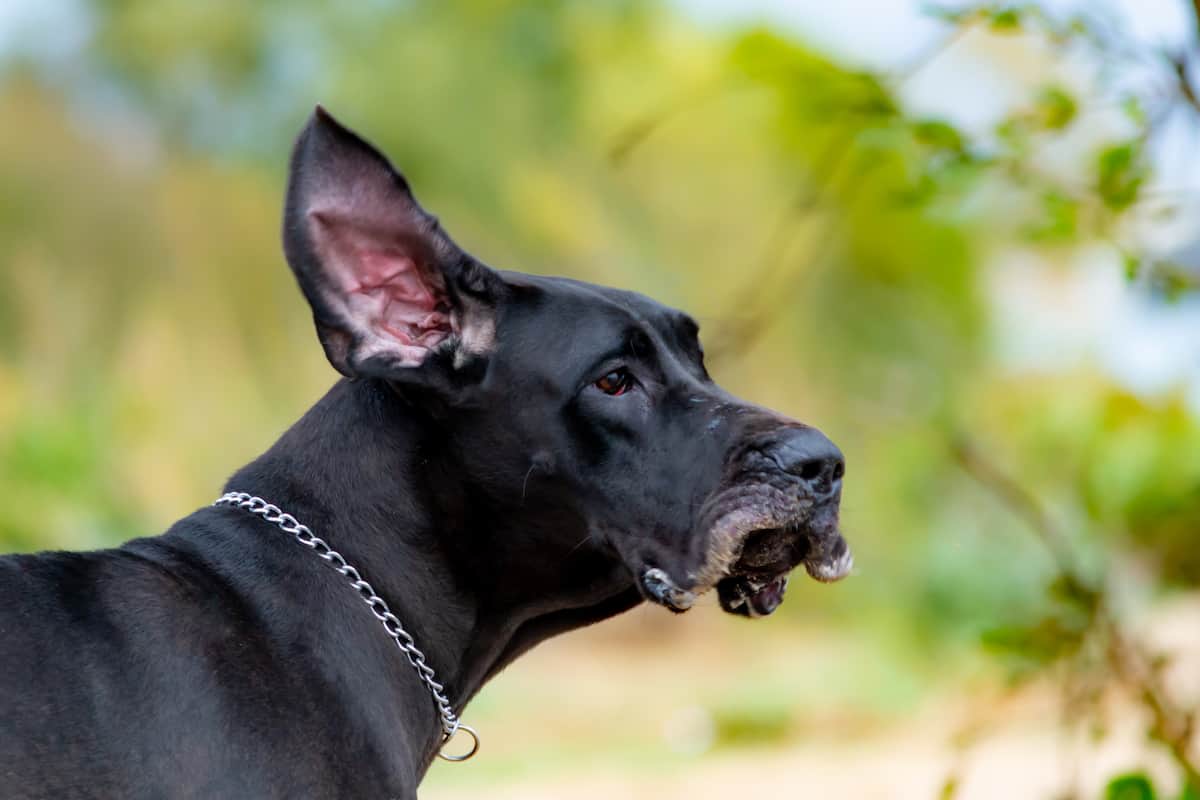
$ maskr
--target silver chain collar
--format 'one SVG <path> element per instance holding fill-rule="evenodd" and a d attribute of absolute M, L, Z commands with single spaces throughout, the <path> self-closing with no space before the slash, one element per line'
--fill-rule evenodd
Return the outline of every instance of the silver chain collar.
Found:
<path fill-rule="evenodd" d="M 462 723 L 454 712 L 441 684 L 436 681 L 434 670 L 426 663 L 425 656 L 398 619 L 390 610 L 386 602 L 344 557 L 292 516 L 259 497 L 240 492 L 228 492 L 212 504 L 233 506 L 259 516 L 295 538 L 299 542 L 312 550 L 339 573 L 350 580 L 351 587 L 359 594 L 376 618 L 380 620 L 388 635 L 405 655 L 420 679 L 429 691 L 437 707 L 443 734 L 442 749 L 460 731 L 465 731 L 472 739 L 471 749 L 462 755 L 448 755 L 439 748 L 438 756 L 449 761 L 464 761 L 475 755 L 479 746 L 479 737 L 474 729 Z"/>

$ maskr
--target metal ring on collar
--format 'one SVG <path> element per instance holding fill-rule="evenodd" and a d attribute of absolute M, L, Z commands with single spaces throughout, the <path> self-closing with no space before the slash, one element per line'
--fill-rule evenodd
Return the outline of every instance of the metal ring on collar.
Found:
<path fill-rule="evenodd" d="M 442 747 L 437 753 L 438 757 L 444 760 L 452 762 L 460 762 L 465 761 L 473 757 L 479 749 L 480 741 L 478 734 L 474 729 L 467 725 L 459 724 L 454 732 L 447 735 L 443 738 Z M 469 751 L 460 755 L 448 755 L 444 750 L 446 746 L 458 733 L 464 731 L 472 738 L 472 745 Z"/>

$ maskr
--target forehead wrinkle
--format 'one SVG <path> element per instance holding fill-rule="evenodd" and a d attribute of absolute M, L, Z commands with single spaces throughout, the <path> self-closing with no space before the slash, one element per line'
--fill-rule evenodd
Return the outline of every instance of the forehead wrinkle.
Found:
<path fill-rule="evenodd" d="M 623 313 L 628 319 L 624 339 L 629 355 L 653 364 L 661 379 L 666 380 L 672 372 L 677 379 L 681 373 L 689 384 L 694 383 L 692 355 L 688 350 L 688 340 L 695 342 L 698 348 L 698 326 L 692 317 L 685 312 L 661 304 L 632 292 L 621 292 L 621 300 L 639 301 L 636 305 L 649 305 L 645 309 L 636 307 L 634 302 L 621 302 L 601 290 L 595 294 Z M 633 340 L 639 332 L 649 344 L 651 349 L 649 353 L 638 352 L 633 345 Z"/>
<path fill-rule="evenodd" d="M 691 315 L 681 311 L 676 311 L 670 315 L 670 323 L 674 332 L 683 340 L 693 339 L 698 341 L 699 337 L 700 325 Z"/>
<path fill-rule="evenodd" d="M 661 342 L 660 348 L 670 354 L 670 358 L 687 373 L 691 375 L 691 369 L 694 365 L 692 347 L 699 349 L 698 325 L 690 314 L 673 308 L 664 307 L 661 312 L 655 315 L 653 326 Z"/>
<path fill-rule="evenodd" d="M 678 332 L 670 323 L 675 318 L 672 313 L 658 315 L 658 322 L 666 323 L 663 327 L 650 321 L 645 320 L 632 329 L 643 334 L 651 347 L 652 360 L 661 380 L 670 383 L 677 383 L 682 377 L 684 384 L 700 386 L 693 372 L 690 354 L 679 346 Z M 643 360 L 651 360 L 639 353 L 637 356 Z"/>

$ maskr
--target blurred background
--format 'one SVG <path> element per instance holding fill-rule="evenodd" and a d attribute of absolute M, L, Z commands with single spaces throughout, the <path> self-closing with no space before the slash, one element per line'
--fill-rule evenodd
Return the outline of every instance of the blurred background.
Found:
<path fill-rule="evenodd" d="M 1200 702 L 1200 200 L 1200 21 L 1187 0 L 1127 0 L 932 6 L 902 0 L 704 0 L 646 1 L 384 0 L 331 4 L 302 0 L 4 0 L 0 15 L 0 549 L 97 548 L 156 531 L 215 497 L 230 472 L 262 451 L 334 381 L 280 252 L 278 227 L 289 142 L 316 101 L 383 147 L 460 244 L 493 265 L 635 288 L 696 313 L 716 378 L 734 392 L 822 427 L 848 455 L 843 525 L 857 555 L 857 573 L 836 586 L 795 579 L 781 613 L 757 625 L 721 614 L 713 600 L 679 619 L 653 607 L 546 644 L 490 683 L 465 716 L 483 732 L 483 753 L 468 765 L 435 764 L 422 798 L 724 798 L 750 796 L 878 798 L 1197 798 L 1195 709 Z"/>

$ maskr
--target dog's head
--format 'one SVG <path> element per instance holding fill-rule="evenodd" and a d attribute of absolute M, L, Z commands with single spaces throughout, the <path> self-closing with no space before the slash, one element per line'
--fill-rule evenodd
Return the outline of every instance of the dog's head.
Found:
<path fill-rule="evenodd" d="M 679 612 L 688 609 L 700 594 L 715 587 L 724 610 L 750 616 L 768 615 L 781 603 L 789 572 L 802 563 L 812 577 L 828 582 L 846 576 L 853 560 L 837 526 L 844 462 L 838 449 L 818 430 L 733 397 L 712 382 L 706 370 L 696 324 L 689 316 L 633 293 L 568 280 L 492 270 L 465 253 L 416 202 L 405 179 L 376 150 L 318 108 L 297 142 L 293 156 L 284 225 L 286 255 L 312 308 L 321 342 L 331 363 L 346 377 L 380 379 L 427 414 L 437 434 L 423 458 L 429 469 L 456 475 L 459 516 L 486 517 L 494 538 L 485 549 L 495 560 L 476 569 L 502 571 L 511 553 L 537 551 L 545 573 L 525 580 L 563 583 L 579 558 L 605 559 L 625 567 L 645 597 Z"/>

